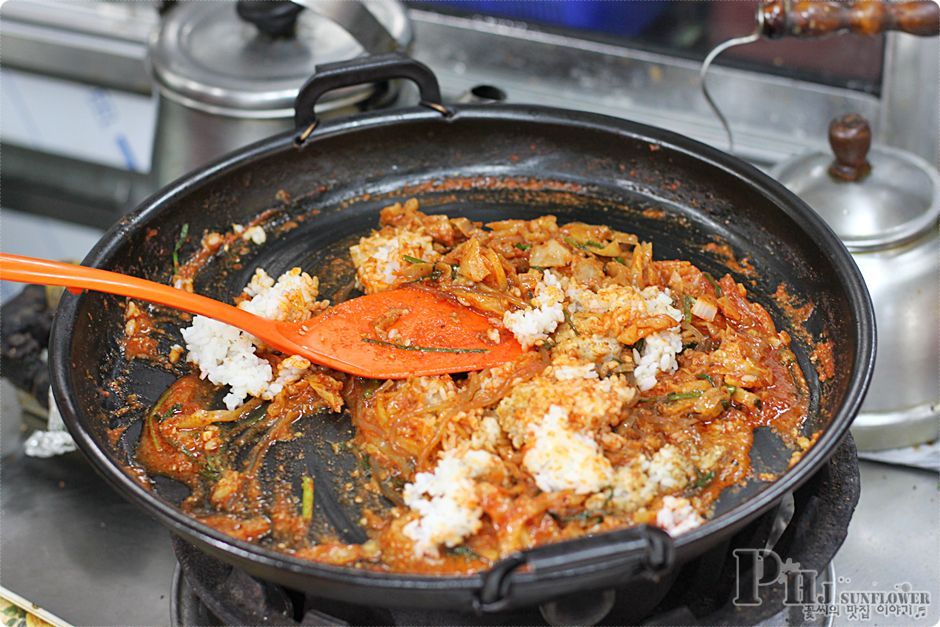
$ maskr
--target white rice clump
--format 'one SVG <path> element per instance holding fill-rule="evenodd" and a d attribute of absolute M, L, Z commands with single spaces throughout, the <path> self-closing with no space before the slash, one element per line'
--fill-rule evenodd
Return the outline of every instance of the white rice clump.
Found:
<path fill-rule="evenodd" d="M 260 245 L 266 242 L 266 233 L 261 225 L 255 225 L 246 229 L 242 224 L 232 224 L 232 229 L 234 233 L 240 236 L 243 241 L 250 241 L 256 244 Z"/>
<path fill-rule="evenodd" d="M 575 365 L 559 365 L 553 366 L 552 371 L 553 375 L 556 380 L 590 379 L 598 379 L 599 377 L 594 362 Z"/>
<path fill-rule="evenodd" d="M 227 324 L 199 315 L 193 317 L 192 326 L 180 330 L 188 351 L 187 360 L 199 366 L 201 377 L 217 385 L 228 385 L 230 390 L 223 400 L 228 409 L 233 409 L 242 404 L 247 396 L 271 399 L 287 385 L 297 380 L 310 365 L 309 361 L 299 356 L 289 357 L 279 364 L 276 376 L 269 362 L 256 355 L 256 347 L 262 343 L 249 334 Z M 277 283 L 261 269 L 257 270 L 244 292 L 252 298 L 239 304 L 240 308 L 265 318 L 282 321 L 301 321 L 307 319 L 315 306 L 318 289 L 318 282 L 297 267 L 279 277 Z"/>
<path fill-rule="evenodd" d="M 572 430 L 568 425 L 568 411 L 557 405 L 551 405 L 548 412 L 541 420 L 529 425 L 529 441 L 535 440 L 523 458 L 523 464 L 533 476 L 539 488 L 546 492 L 551 492 L 569 489 L 579 494 L 590 494 L 598 491 L 610 484 L 614 472 L 608 459 L 604 456 L 595 440 L 588 435 Z"/>
<path fill-rule="evenodd" d="M 246 241 L 251 241 L 258 245 L 264 244 L 266 241 L 266 233 L 261 225 L 254 225 L 244 230 L 241 234 L 241 238 Z"/>
<path fill-rule="evenodd" d="M 641 454 L 617 469 L 612 482 L 614 488 L 611 501 L 612 506 L 622 511 L 631 512 L 645 505 L 658 494 L 679 490 L 687 486 L 694 475 L 695 469 L 690 460 L 686 458 L 678 448 L 670 444 L 661 447 L 650 459 Z"/>
<path fill-rule="evenodd" d="M 559 279 L 549 271 L 544 271 L 542 280 L 536 286 L 536 295 L 531 302 L 532 306 L 520 311 L 508 311 L 504 314 L 503 323 L 507 329 L 511 331 L 524 349 L 534 345 L 536 341 L 548 339 L 548 334 L 554 332 L 557 327 L 564 319 L 564 312 L 562 304 L 564 293 Z"/>
<path fill-rule="evenodd" d="M 467 537 L 478 531 L 481 525 L 482 510 L 474 478 L 487 471 L 496 460 L 493 455 L 485 451 L 461 448 L 444 451 L 433 473 L 427 472 L 418 473 L 413 483 L 406 484 L 403 490 L 403 499 L 406 505 L 419 514 L 419 518 L 408 523 L 403 528 L 403 533 L 414 541 L 414 554 L 435 556 L 439 554 L 438 545 L 443 544 L 449 547 L 457 546 Z"/>
<path fill-rule="evenodd" d="M 648 474 L 650 485 L 660 492 L 683 488 L 687 485 L 689 478 L 689 473 L 693 471 L 690 467 L 690 463 L 678 448 L 671 444 L 667 444 L 659 449 L 649 461 Z"/>
<path fill-rule="evenodd" d="M 492 416 L 484 416 L 481 419 L 479 428 L 471 435 L 471 446 L 476 449 L 485 449 L 492 450 L 498 442 L 502 434 L 501 428 L 497 419 Z"/>
<path fill-rule="evenodd" d="M 633 348 L 633 353 L 635 364 L 634 375 L 637 386 L 642 392 L 648 390 L 656 386 L 658 373 L 663 372 L 673 373 L 678 369 L 676 355 L 682 351 L 682 342 L 678 324 L 682 318 L 682 313 L 672 305 L 671 297 L 668 289 L 662 290 L 656 287 L 649 287 L 642 290 L 648 314 L 665 314 L 676 320 L 677 326 L 646 336 L 642 352 Z"/>
<path fill-rule="evenodd" d="M 664 496 L 662 507 L 657 514 L 656 524 L 672 536 L 676 536 L 691 530 L 701 525 L 705 521 L 692 506 L 688 499 L 682 497 Z"/>
<path fill-rule="evenodd" d="M 410 264 L 405 257 L 412 257 L 433 263 L 440 258 L 440 254 L 434 250 L 432 237 L 423 233 L 406 229 L 391 229 L 387 227 L 367 237 L 361 238 L 358 244 L 349 248 L 350 255 L 357 272 L 356 279 L 357 283 L 368 295 L 395 287 L 402 282 L 401 271 Z"/>

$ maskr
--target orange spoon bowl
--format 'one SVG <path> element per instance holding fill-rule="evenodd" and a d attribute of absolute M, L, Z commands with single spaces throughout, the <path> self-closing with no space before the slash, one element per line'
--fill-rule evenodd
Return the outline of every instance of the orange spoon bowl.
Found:
<path fill-rule="evenodd" d="M 305 322 L 290 323 L 267 320 L 231 305 L 169 286 L 109 271 L 21 256 L 0 253 L 0 280 L 61 286 L 71 289 L 86 289 L 126 296 L 164 305 L 224 322 L 249 333 L 275 349 L 287 354 L 303 356 L 315 363 L 358 376 L 377 379 L 394 379 L 480 370 L 513 360 L 523 351 L 512 335 L 505 330 L 492 325 L 488 318 L 433 290 L 410 286 L 348 300 Z M 380 332 L 376 327 L 379 321 L 385 321 Z"/>

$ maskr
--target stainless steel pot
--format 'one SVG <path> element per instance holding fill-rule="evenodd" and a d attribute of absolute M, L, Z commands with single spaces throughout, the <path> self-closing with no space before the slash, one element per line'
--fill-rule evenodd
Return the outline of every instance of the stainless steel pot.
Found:
<path fill-rule="evenodd" d="M 166 15 L 150 46 L 150 65 L 159 96 L 159 107 L 153 153 L 153 170 L 156 184 L 162 185 L 219 156 L 293 127 L 294 99 L 300 87 L 318 65 L 351 59 L 358 56 L 410 49 L 414 33 L 403 6 L 396 0 L 345 0 L 247 1 L 233 2 L 188 2 L 173 7 Z M 333 92 L 317 104 L 321 116 L 344 116 L 361 109 L 378 107 L 395 99 L 398 82 L 359 85 Z"/>
<path fill-rule="evenodd" d="M 881 146 L 870 150 L 871 132 L 867 122 L 858 115 L 835 119 L 830 127 L 830 141 L 836 158 L 821 152 L 805 154 L 778 165 L 772 173 L 820 214 L 843 240 L 862 272 L 874 302 L 879 341 L 872 385 L 852 429 L 859 450 L 876 450 L 908 446 L 937 439 L 940 434 L 940 271 L 938 219 L 940 212 L 940 173 L 924 160 L 904 151 Z"/>

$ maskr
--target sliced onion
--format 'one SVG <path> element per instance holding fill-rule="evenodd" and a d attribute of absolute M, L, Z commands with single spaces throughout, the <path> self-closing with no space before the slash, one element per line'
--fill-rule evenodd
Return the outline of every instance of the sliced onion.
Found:
<path fill-rule="evenodd" d="M 691 314 L 707 321 L 713 321 L 717 312 L 717 308 L 715 304 L 702 299 L 695 299 L 691 307 Z"/>
<path fill-rule="evenodd" d="M 570 251 L 556 239 L 551 239 L 546 242 L 534 245 L 530 251 L 529 260 L 530 265 L 541 267 L 561 267 L 569 264 L 571 260 L 572 256 Z"/>

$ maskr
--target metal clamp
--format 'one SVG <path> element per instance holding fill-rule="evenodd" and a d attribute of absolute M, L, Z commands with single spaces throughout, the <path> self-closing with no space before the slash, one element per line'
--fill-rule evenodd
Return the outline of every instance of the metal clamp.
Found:
<path fill-rule="evenodd" d="M 612 578 L 635 577 L 645 577 L 655 580 L 672 569 L 674 561 L 674 547 L 669 535 L 658 528 L 642 525 L 608 533 L 547 545 L 514 554 L 498 562 L 490 569 L 482 574 L 482 584 L 474 605 L 477 611 L 487 613 L 502 611 L 511 605 L 513 584 L 517 573 L 524 565 L 533 575 L 535 580 L 549 577 L 562 571 L 589 568 L 593 571 L 606 571 Z"/>
<path fill-rule="evenodd" d="M 347 0 L 292 0 L 293 3 L 301 6 L 339 25 L 359 43 L 367 54 L 372 55 L 394 52 L 400 49 L 400 44 L 381 21 L 366 7 L 365 3 Z"/>
<path fill-rule="evenodd" d="M 443 105 L 438 81 L 431 70 L 426 65 L 398 52 L 377 56 L 356 58 L 352 60 L 316 66 L 316 73 L 302 86 L 295 101 L 295 126 L 299 131 L 294 140 L 295 144 L 299 146 L 306 142 L 318 124 L 314 109 L 316 102 L 326 93 L 332 90 L 359 84 L 385 81 L 393 79 L 409 79 L 418 86 L 422 105 L 437 111 L 448 118 L 452 115 L 452 111 Z"/>

